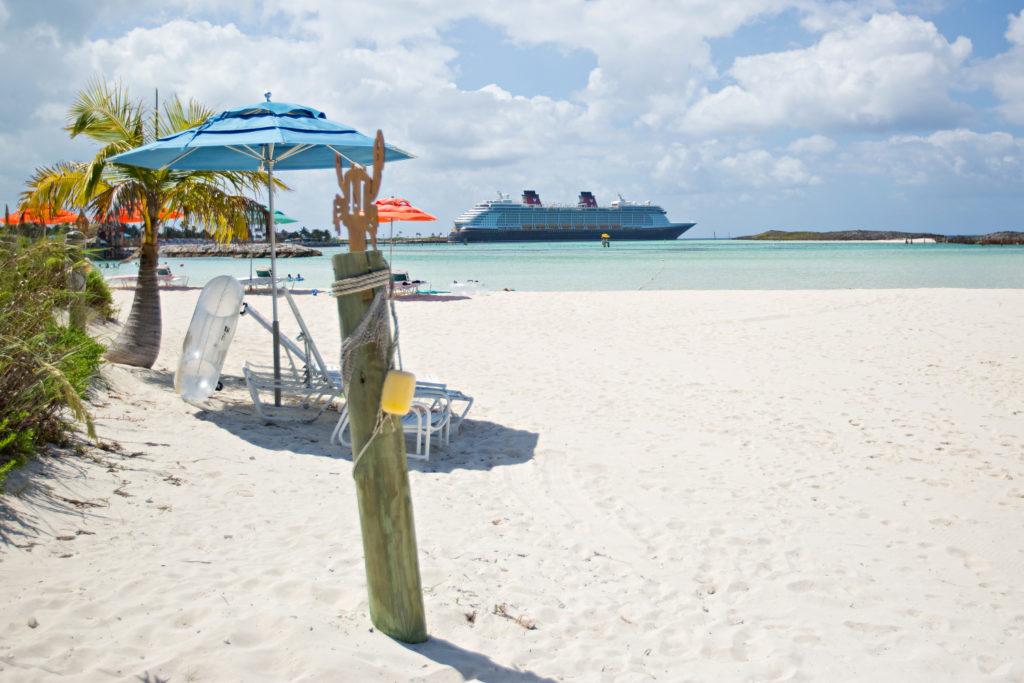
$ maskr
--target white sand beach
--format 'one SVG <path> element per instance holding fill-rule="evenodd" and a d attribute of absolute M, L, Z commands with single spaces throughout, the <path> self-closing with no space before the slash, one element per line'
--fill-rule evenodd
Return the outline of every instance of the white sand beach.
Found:
<path fill-rule="evenodd" d="M 171 379 L 199 290 L 163 292 L 163 350 L 153 371 L 110 366 L 93 408 L 103 449 L 37 461 L 10 479 L 2 502 L 0 680 L 21 681 L 777 681 L 1023 681 L 1024 660 L 1024 290 L 709 291 L 561 293 L 496 292 L 470 299 L 397 302 L 405 368 L 441 379 L 477 399 L 457 438 L 409 466 L 429 641 L 410 647 L 377 632 L 370 623 L 350 453 L 328 443 L 337 413 L 330 411 L 314 424 L 268 424 L 256 416 L 241 375 L 242 360 L 270 362 L 269 334 L 244 317 L 226 362 L 223 390 L 199 408 L 175 396 Z M 336 360 L 339 343 L 336 303 L 330 296 L 296 296 L 323 352 Z M 268 296 L 247 296 L 248 302 L 270 316 Z M 125 316 L 133 293 L 117 292 Z"/>

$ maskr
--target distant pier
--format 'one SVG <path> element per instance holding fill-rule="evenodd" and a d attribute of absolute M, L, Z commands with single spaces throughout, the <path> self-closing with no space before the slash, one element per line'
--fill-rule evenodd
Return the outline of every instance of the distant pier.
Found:
<path fill-rule="evenodd" d="M 243 258 L 271 258 L 270 245 L 266 243 L 203 243 L 199 244 L 169 244 L 160 246 L 160 255 L 166 257 L 220 257 Z M 301 258 L 322 256 L 322 252 L 313 248 L 291 243 L 276 244 L 276 258 Z"/>

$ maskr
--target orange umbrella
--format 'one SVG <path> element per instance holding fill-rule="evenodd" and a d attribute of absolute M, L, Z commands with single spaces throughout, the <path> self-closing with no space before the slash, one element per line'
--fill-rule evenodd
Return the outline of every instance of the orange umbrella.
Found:
<path fill-rule="evenodd" d="M 116 222 L 123 223 L 141 223 L 145 221 L 137 208 L 130 210 L 123 208 L 118 212 Z M 161 220 L 176 219 L 182 218 L 184 214 L 178 211 L 161 210 L 159 216 Z M 102 220 L 101 216 L 97 214 L 94 219 L 98 221 Z"/>
<path fill-rule="evenodd" d="M 407 200 L 393 197 L 378 199 L 375 203 L 377 206 L 378 220 L 385 220 L 391 223 L 391 231 L 393 236 L 393 221 L 399 220 L 404 221 L 432 221 L 437 220 L 435 217 L 411 205 Z"/>
<path fill-rule="evenodd" d="M 6 224 L 29 223 L 43 223 L 51 225 L 65 223 L 74 223 L 77 218 L 77 214 L 63 209 L 57 210 L 45 207 L 39 210 L 35 209 L 26 209 L 22 211 L 17 211 L 12 214 L 6 215 L 3 221 Z"/>
<path fill-rule="evenodd" d="M 435 217 L 413 206 L 405 199 L 391 197 L 377 200 L 375 203 L 377 205 L 378 219 L 390 221 L 400 220 L 409 221 L 432 221 L 437 220 Z"/>

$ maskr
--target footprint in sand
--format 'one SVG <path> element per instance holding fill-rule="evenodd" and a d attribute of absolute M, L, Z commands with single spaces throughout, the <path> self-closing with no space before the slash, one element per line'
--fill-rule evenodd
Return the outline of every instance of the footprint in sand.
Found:
<path fill-rule="evenodd" d="M 818 589 L 818 585 L 816 582 L 809 580 L 800 580 L 787 584 L 788 589 L 794 592 L 803 593 Z"/>
<path fill-rule="evenodd" d="M 976 658 L 975 662 L 980 672 L 989 675 L 1000 676 L 1004 676 L 1009 673 L 1012 665 L 1010 663 L 996 657 L 985 655 L 981 655 Z"/>
<path fill-rule="evenodd" d="M 922 628 L 933 631 L 944 632 L 948 632 L 950 628 L 950 624 L 949 620 L 939 615 L 926 613 L 920 611 L 915 609 L 907 610 L 907 614 L 912 617 L 920 620 Z"/>
<path fill-rule="evenodd" d="M 948 547 L 947 552 L 953 556 L 962 559 L 966 568 L 979 572 L 990 570 L 990 565 L 984 558 L 955 547 Z"/>
<path fill-rule="evenodd" d="M 843 624 L 855 632 L 873 636 L 882 636 L 894 634 L 900 631 L 899 627 L 891 625 L 877 624 L 873 624 L 862 622 L 847 621 Z"/>

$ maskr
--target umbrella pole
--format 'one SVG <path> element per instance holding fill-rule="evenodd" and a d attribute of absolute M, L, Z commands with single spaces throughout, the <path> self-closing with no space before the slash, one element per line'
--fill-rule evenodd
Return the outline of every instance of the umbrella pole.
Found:
<path fill-rule="evenodd" d="M 388 265 L 389 271 L 392 267 L 393 261 L 393 219 L 389 221 L 390 232 L 389 241 L 389 250 Z M 388 296 L 393 298 L 394 294 L 394 280 L 392 275 L 392 279 L 388 286 Z M 401 369 L 401 365 L 399 362 L 399 369 Z"/>
<path fill-rule="evenodd" d="M 390 272 L 393 262 L 393 241 L 394 237 L 393 228 L 394 219 L 389 219 L 390 233 L 390 240 L 388 266 Z M 388 285 L 388 295 L 393 301 L 394 295 L 394 276 L 390 273 L 391 280 Z M 403 369 L 400 347 L 396 344 L 396 350 L 398 366 L 399 371 Z M 391 304 L 392 313 L 394 314 L 394 303 Z M 397 330 L 397 319 L 395 323 Z"/>
<path fill-rule="evenodd" d="M 277 300 L 278 296 L 277 289 L 276 260 L 276 232 L 274 228 L 273 160 L 266 160 L 266 164 L 268 176 L 268 189 L 269 223 L 271 251 L 272 326 L 274 378 L 275 389 L 274 394 L 275 406 L 281 406 L 280 371 L 280 337 Z"/>

